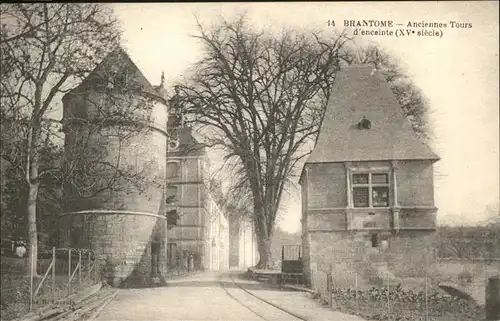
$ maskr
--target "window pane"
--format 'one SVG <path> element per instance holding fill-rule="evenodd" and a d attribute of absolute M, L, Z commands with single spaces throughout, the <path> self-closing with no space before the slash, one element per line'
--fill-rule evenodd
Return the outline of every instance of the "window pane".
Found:
<path fill-rule="evenodd" d="M 369 189 L 366 187 L 359 187 L 353 189 L 353 197 L 354 207 L 368 207 L 369 205 Z"/>
<path fill-rule="evenodd" d="M 353 184 L 368 184 L 368 174 L 353 174 Z"/>
<path fill-rule="evenodd" d="M 178 199 L 178 195 L 177 194 L 178 190 L 176 186 L 168 186 L 166 192 L 167 193 L 166 198 L 166 202 L 167 204 L 171 204 L 176 203 Z"/>
<path fill-rule="evenodd" d="M 387 184 L 388 182 L 388 174 L 372 174 L 372 184 Z"/>
<path fill-rule="evenodd" d="M 177 162 L 170 162 L 168 163 L 167 164 L 167 178 L 178 177 L 179 175 L 178 170 L 179 172 L 179 167 Z"/>
<path fill-rule="evenodd" d="M 387 207 L 388 205 L 388 187 L 373 187 L 372 190 L 372 197 L 373 207 Z"/>

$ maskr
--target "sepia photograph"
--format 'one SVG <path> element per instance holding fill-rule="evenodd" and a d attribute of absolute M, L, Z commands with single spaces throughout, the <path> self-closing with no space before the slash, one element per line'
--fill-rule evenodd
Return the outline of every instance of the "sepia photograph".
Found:
<path fill-rule="evenodd" d="M 296 2 L 84 3 L 30 2 L 0 4 L 0 69 L 1 321 L 258 321 L 500 321 L 499 3 L 495 1 L 341 1 L 337 2 Z"/>

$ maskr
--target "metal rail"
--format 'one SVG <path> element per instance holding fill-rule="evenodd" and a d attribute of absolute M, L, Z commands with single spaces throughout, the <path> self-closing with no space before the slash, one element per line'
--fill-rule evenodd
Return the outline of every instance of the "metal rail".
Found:
<path fill-rule="evenodd" d="M 249 291 L 236 282 L 234 280 L 232 276 L 229 276 L 231 282 L 244 292 L 252 296 L 260 301 L 277 309 L 284 313 L 293 317 L 299 320 L 307 321 L 308 319 L 304 317 L 293 312 L 283 308 L 267 300 L 260 297 Z M 221 280 L 219 278 L 219 283 L 228 296 L 249 310 L 253 313 L 258 316 L 263 320 L 268 321 L 272 321 L 242 302 L 230 293 L 226 288 Z"/>

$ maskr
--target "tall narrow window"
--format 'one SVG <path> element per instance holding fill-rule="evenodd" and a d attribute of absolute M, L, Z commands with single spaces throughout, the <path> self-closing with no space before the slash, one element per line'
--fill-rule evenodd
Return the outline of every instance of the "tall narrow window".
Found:
<path fill-rule="evenodd" d="M 178 187 L 176 186 L 167 186 L 166 193 L 166 203 L 169 204 L 175 204 L 177 203 L 179 198 L 178 191 Z"/>
<path fill-rule="evenodd" d="M 167 179 L 173 178 L 180 177 L 180 166 L 179 162 L 168 162 L 167 165 Z"/>
<path fill-rule="evenodd" d="M 372 233 L 371 238 L 372 247 L 378 247 L 378 236 L 377 234 L 373 234 Z"/>
<path fill-rule="evenodd" d="M 352 191 L 353 197 L 353 203 L 354 207 L 389 207 L 389 177 L 388 173 L 357 173 L 352 175 L 352 181 L 353 187 Z"/>

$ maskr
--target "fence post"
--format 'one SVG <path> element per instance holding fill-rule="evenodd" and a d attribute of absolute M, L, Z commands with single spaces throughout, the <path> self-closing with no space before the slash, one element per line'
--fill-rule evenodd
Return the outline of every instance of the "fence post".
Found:
<path fill-rule="evenodd" d="M 329 266 L 329 303 L 329 307 L 332 308 L 333 306 L 333 292 L 332 294 L 333 288 L 333 270 L 332 263 L 330 263 Z"/>
<path fill-rule="evenodd" d="M 71 273 L 72 269 L 71 264 L 71 248 L 69 248 L 68 251 L 68 296 L 72 295 L 71 294 Z"/>
<path fill-rule="evenodd" d="M 81 286 L 81 266 L 82 260 L 81 253 L 81 249 L 79 249 L 79 261 L 78 265 L 79 269 L 78 273 L 79 283 L 80 288 Z"/>
<path fill-rule="evenodd" d="M 487 267 L 486 258 L 484 258 L 483 261 L 484 277 L 485 288 L 487 288 L 488 284 L 488 271 Z"/>
<path fill-rule="evenodd" d="M 392 320 L 390 306 L 390 293 L 389 276 L 389 272 L 386 273 L 387 278 L 386 283 L 387 281 L 387 306 L 388 316 L 388 320 Z"/>
<path fill-rule="evenodd" d="M 500 320 L 500 276 L 493 276 L 488 279 L 488 283 L 485 292 L 486 299 L 485 302 L 485 306 L 486 320 Z"/>
<path fill-rule="evenodd" d="M 33 257 L 34 249 L 34 244 L 31 244 L 30 255 L 30 262 L 29 266 L 30 272 L 29 271 L 30 277 L 30 288 L 29 307 L 29 311 L 33 310 L 32 309 L 33 301 L 33 280 L 34 276 L 33 273 L 34 255 Z"/>
<path fill-rule="evenodd" d="M 425 321 L 427 321 L 429 320 L 428 307 L 428 277 L 426 272 L 425 281 Z"/>
<path fill-rule="evenodd" d="M 55 247 L 53 247 L 52 252 L 52 260 L 53 264 L 52 271 L 52 289 L 53 303 L 55 302 L 56 298 L 56 279 L 55 281 L 56 275 L 56 270 L 55 272 L 56 266 L 56 262 Z"/>
<path fill-rule="evenodd" d="M 332 308 L 332 303 L 331 286 L 331 272 L 326 272 L 326 290 L 327 294 L 328 306 L 330 308 Z"/>
<path fill-rule="evenodd" d="M 89 281 L 90 279 L 92 283 L 93 282 L 92 277 L 92 271 L 90 270 L 91 266 L 91 253 L 89 249 L 88 258 L 88 270 L 87 270 Z"/>
<path fill-rule="evenodd" d="M 432 249 L 431 252 L 430 257 L 426 252 L 426 259 L 425 280 L 425 321 L 429 321 L 429 307 L 428 300 L 429 284 L 429 279 L 430 259 L 434 259 L 435 257 L 437 260 L 437 249 Z"/>
<path fill-rule="evenodd" d="M 358 281 L 358 274 L 357 267 L 356 265 L 355 272 L 355 301 L 356 311 L 359 315 L 359 307 L 358 290 L 358 286 L 359 288 Z"/>

